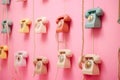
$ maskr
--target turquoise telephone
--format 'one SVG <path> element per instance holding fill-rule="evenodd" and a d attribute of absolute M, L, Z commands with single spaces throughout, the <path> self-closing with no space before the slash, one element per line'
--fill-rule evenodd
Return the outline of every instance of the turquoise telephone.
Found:
<path fill-rule="evenodd" d="M 101 22 L 100 18 L 103 14 L 103 12 L 101 8 L 95 8 L 88 10 L 85 14 L 85 16 L 87 19 L 85 26 L 87 28 L 100 28 L 101 26 Z"/>
<path fill-rule="evenodd" d="M 2 29 L 1 33 L 10 33 L 12 29 L 13 22 L 10 20 L 3 20 L 2 23 Z"/>

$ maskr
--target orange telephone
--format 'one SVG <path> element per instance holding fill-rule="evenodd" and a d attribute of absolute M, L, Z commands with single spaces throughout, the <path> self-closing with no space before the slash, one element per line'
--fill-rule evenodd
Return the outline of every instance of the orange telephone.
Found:
<path fill-rule="evenodd" d="M 8 46 L 4 45 L 0 46 L 0 58 L 3 59 L 7 59 L 8 50 Z"/>
<path fill-rule="evenodd" d="M 31 24 L 31 21 L 28 19 L 22 19 L 20 22 L 21 25 L 20 32 L 25 33 L 29 33 L 29 28 Z"/>
<path fill-rule="evenodd" d="M 47 69 L 48 59 L 45 57 L 41 56 L 40 58 L 36 58 L 33 63 L 34 63 L 35 68 L 34 72 L 34 76 L 36 74 L 47 74 Z"/>
<path fill-rule="evenodd" d="M 65 15 L 58 17 L 56 21 L 57 25 L 57 27 L 56 31 L 57 33 L 62 32 L 69 32 L 69 30 L 71 19 L 68 15 Z"/>
<path fill-rule="evenodd" d="M 83 56 L 79 59 L 79 66 L 82 70 L 82 73 L 86 75 L 99 75 L 100 74 L 99 69 L 99 64 L 101 64 L 101 60 L 99 56 L 94 54 L 87 54 Z"/>

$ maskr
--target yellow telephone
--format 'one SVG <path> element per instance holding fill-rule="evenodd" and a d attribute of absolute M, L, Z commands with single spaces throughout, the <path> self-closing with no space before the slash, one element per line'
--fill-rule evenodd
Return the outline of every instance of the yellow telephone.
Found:
<path fill-rule="evenodd" d="M 4 45 L 0 46 L 0 58 L 3 59 L 7 59 L 8 50 L 8 46 Z"/>
<path fill-rule="evenodd" d="M 99 56 L 94 54 L 87 54 L 83 56 L 79 59 L 79 66 L 82 70 L 82 73 L 86 75 L 99 75 L 100 73 L 99 68 L 99 64 L 101 64 L 101 60 Z"/>
<path fill-rule="evenodd" d="M 21 25 L 20 32 L 25 33 L 29 33 L 29 28 L 31 24 L 31 21 L 28 19 L 22 19 L 20 22 Z"/>

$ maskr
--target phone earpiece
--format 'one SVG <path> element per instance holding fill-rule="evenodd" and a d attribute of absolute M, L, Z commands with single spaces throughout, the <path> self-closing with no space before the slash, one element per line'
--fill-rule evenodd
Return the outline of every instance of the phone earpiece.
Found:
<path fill-rule="evenodd" d="M 96 15 L 98 16 L 102 16 L 103 14 L 103 12 L 101 8 L 97 8 L 96 11 Z"/>
<path fill-rule="evenodd" d="M 48 60 L 45 56 L 44 58 L 43 56 L 42 61 L 44 64 L 48 64 Z"/>
<path fill-rule="evenodd" d="M 80 56 L 78 63 L 79 64 L 79 68 L 82 69 L 82 65 L 85 61 L 85 57 L 84 56 Z"/>

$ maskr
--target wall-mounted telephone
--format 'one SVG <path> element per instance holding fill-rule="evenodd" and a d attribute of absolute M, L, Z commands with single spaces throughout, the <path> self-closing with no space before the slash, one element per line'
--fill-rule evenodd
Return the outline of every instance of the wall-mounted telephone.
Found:
<path fill-rule="evenodd" d="M 100 16 L 104 15 L 103 14 L 103 12 L 101 8 L 95 8 L 88 10 L 85 14 L 85 16 L 87 19 L 85 26 L 87 28 L 100 28 L 101 27 L 101 23 Z"/>
<path fill-rule="evenodd" d="M 2 0 L 2 4 L 5 5 L 9 5 L 11 1 L 12 0 Z"/>
<path fill-rule="evenodd" d="M 25 51 L 18 51 L 15 55 L 15 66 L 23 67 L 27 65 L 27 63 L 28 53 Z"/>
<path fill-rule="evenodd" d="M 99 56 L 94 54 L 87 54 L 83 56 L 82 56 L 79 61 L 79 65 L 82 70 L 82 73 L 85 75 L 99 75 L 100 73 L 99 68 L 99 64 L 101 64 L 101 60 Z"/>
<path fill-rule="evenodd" d="M 13 22 L 10 20 L 3 20 L 2 23 L 2 29 L 1 33 L 10 33 L 12 29 Z"/>
<path fill-rule="evenodd" d="M 42 18 L 38 18 L 36 21 L 35 26 L 35 32 L 38 33 L 46 33 L 47 31 L 46 27 L 47 28 L 48 21 L 46 17 L 40 17 Z"/>
<path fill-rule="evenodd" d="M 29 33 L 30 26 L 32 22 L 28 19 L 22 19 L 20 22 L 21 25 L 20 32 L 25 33 Z"/>
<path fill-rule="evenodd" d="M 71 68 L 71 63 L 70 59 L 72 56 L 71 50 L 67 49 L 60 49 L 58 53 L 60 53 L 58 55 L 58 59 L 57 66 L 61 68 Z"/>
<path fill-rule="evenodd" d="M 4 45 L 0 46 L 0 58 L 3 59 L 7 59 L 8 51 L 8 46 Z"/>
<path fill-rule="evenodd" d="M 36 74 L 47 74 L 47 69 L 48 59 L 45 57 L 39 57 L 41 58 L 36 58 L 33 63 L 34 63 L 35 68 L 34 72 L 34 76 Z"/>
<path fill-rule="evenodd" d="M 67 15 L 63 15 L 63 16 L 58 17 L 56 21 L 57 25 L 56 33 L 57 31 L 57 33 L 62 32 L 68 32 L 70 27 L 71 18 Z"/>

